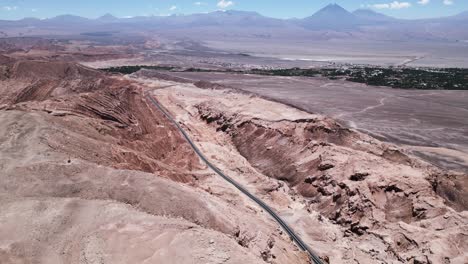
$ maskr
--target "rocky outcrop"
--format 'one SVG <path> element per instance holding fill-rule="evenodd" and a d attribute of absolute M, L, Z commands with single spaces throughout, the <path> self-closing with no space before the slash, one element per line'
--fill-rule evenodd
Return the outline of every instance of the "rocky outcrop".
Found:
<path fill-rule="evenodd" d="M 68 116 L 73 115 L 92 120 L 91 126 L 95 127 L 94 131 L 81 127 L 77 124 L 63 123 L 64 119 L 56 118 L 57 126 L 75 126 L 75 134 L 64 137 L 57 135 L 56 139 L 50 143 L 54 147 L 74 157 L 123 169 L 133 169 L 149 172 L 159 172 L 178 181 L 187 182 L 193 179 L 189 173 L 182 175 L 168 171 L 161 165 L 166 163 L 172 166 L 179 166 L 182 171 L 189 169 L 201 168 L 197 158 L 188 145 L 164 117 L 161 113 L 154 112 L 145 100 L 141 90 L 130 82 L 111 78 L 100 72 L 72 63 L 36 61 L 15 61 L 9 67 L 10 75 L 0 84 L 0 90 L 6 92 L 0 101 L 7 105 L 8 109 L 25 111 L 36 110 L 44 111 L 54 116 Z M 89 149 L 80 146 L 84 138 L 91 138 L 103 146 L 95 148 L 94 154 L 90 156 Z"/>
<path fill-rule="evenodd" d="M 461 263 L 467 258 L 458 249 L 468 249 L 468 245 L 460 240 L 468 235 L 468 223 L 465 212 L 459 214 L 454 211 L 466 210 L 466 187 L 462 184 L 468 175 L 458 175 L 458 181 L 454 181 L 449 175 L 394 146 L 382 143 L 368 136 L 346 128 L 327 118 L 321 118 L 301 120 L 268 120 L 249 116 L 241 112 L 231 112 L 220 103 L 213 100 L 196 105 L 200 118 L 220 132 L 226 133 L 241 155 L 247 159 L 252 166 L 263 174 L 286 184 L 293 189 L 294 193 L 305 200 L 309 212 L 315 211 L 343 229 L 342 239 L 362 245 L 374 240 L 376 245 L 370 247 L 366 254 L 376 261 L 387 263 L 401 262 L 406 263 Z M 441 250 L 443 245 L 451 250 Z"/>

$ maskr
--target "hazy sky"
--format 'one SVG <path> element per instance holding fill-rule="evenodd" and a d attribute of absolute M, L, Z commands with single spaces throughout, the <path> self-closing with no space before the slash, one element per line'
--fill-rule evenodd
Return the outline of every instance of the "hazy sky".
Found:
<path fill-rule="evenodd" d="M 51 17 L 62 14 L 72 14 L 94 18 L 109 12 L 118 17 L 150 15 L 188 14 L 192 13 L 209 12 L 222 9 L 231 9 L 251 11 L 256 11 L 264 15 L 281 18 L 288 18 L 295 17 L 302 18 L 310 15 L 329 3 L 337 3 L 351 11 L 360 8 L 371 8 L 380 12 L 397 17 L 408 18 L 436 17 L 456 14 L 468 9 L 468 0 L 403 0 L 399 1 L 389 0 L 290 0 L 286 1 L 282 0 L 135 0 L 131 1 L 125 0 L 0 0 L 0 19 L 17 19 L 25 17 L 35 17 L 42 18 Z"/>

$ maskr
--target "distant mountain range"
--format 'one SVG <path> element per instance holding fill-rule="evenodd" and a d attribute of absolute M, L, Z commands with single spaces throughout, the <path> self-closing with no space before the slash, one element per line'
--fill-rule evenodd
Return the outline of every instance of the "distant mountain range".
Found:
<path fill-rule="evenodd" d="M 450 17 L 410 20 L 393 18 L 372 10 L 362 9 L 351 12 L 336 4 L 330 4 L 311 16 L 301 19 L 279 19 L 267 17 L 255 12 L 250 12 L 230 10 L 199 14 L 164 16 L 143 16 L 127 18 L 118 18 L 110 14 L 105 15 L 96 19 L 92 19 L 71 15 L 63 15 L 47 19 L 26 18 L 15 21 L 0 21 L 0 30 L 4 36 L 19 36 L 57 34 L 78 34 L 96 31 L 108 31 L 126 33 L 146 31 L 185 35 L 201 38 L 236 37 L 289 38 L 293 37 L 304 38 L 352 38 L 382 40 L 413 40 L 462 41 L 468 40 L 468 22 L 468 11 Z"/>
<path fill-rule="evenodd" d="M 373 21 L 395 21 L 396 19 L 392 17 L 379 13 L 369 9 L 358 9 L 353 12 L 353 15 L 357 18 L 362 20 Z"/>

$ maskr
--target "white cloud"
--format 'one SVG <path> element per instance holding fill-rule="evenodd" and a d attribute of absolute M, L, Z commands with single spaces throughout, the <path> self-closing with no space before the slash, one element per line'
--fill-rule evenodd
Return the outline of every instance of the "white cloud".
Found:
<path fill-rule="evenodd" d="M 421 5 L 426 5 L 431 1 L 429 0 L 419 0 L 417 3 Z"/>
<path fill-rule="evenodd" d="M 206 3 L 202 2 L 195 2 L 194 5 L 199 6 L 206 5 Z"/>
<path fill-rule="evenodd" d="M 13 11 L 18 9 L 18 7 L 16 6 L 4 6 L 3 9 L 7 11 Z"/>
<path fill-rule="evenodd" d="M 31 12 L 37 12 L 37 9 L 31 9 Z"/>
<path fill-rule="evenodd" d="M 225 9 L 226 8 L 234 5 L 234 2 L 232 1 L 220 0 L 217 4 L 218 7 L 222 9 Z"/>
<path fill-rule="evenodd" d="M 408 8 L 412 6 L 412 4 L 408 2 L 404 2 L 394 1 L 390 3 L 378 4 L 371 5 L 371 7 L 378 9 L 399 9 Z"/>
<path fill-rule="evenodd" d="M 443 3 L 445 5 L 453 5 L 454 3 L 454 1 L 452 0 L 444 0 Z"/>
<path fill-rule="evenodd" d="M 172 11 L 176 10 L 177 8 L 178 7 L 174 5 L 170 7 L 169 10 Z"/>

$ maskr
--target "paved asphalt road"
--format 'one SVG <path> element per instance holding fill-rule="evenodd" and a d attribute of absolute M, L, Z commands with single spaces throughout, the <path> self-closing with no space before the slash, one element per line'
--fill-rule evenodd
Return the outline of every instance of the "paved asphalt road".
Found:
<path fill-rule="evenodd" d="M 290 237 L 297 245 L 301 250 L 306 251 L 309 255 L 312 262 L 316 264 L 321 264 L 323 263 L 319 257 L 309 248 L 307 244 L 302 241 L 302 240 L 286 222 L 266 204 L 263 201 L 252 194 L 245 188 L 230 177 L 226 175 L 210 162 L 207 159 L 198 148 L 179 124 L 159 102 L 153 97 L 148 94 L 147 93 L 147 97 L 151 103 L 159 109 L 179 130 L 198 156 L 216 173 L 234 186 L 244 194 L 246 195 L 261 207 L 269 213 L 284 230 L 288 233 Z"/>

